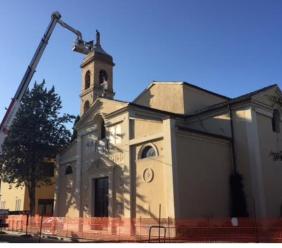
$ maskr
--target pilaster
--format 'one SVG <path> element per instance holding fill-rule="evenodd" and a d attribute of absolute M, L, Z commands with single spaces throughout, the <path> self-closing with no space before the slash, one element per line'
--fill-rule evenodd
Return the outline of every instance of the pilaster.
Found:
<path fill-rule="evenodd" d="M 178 189 L 178 185 L 176 181 L 177 177 L 177 156 L 176 141 L 175 120 L 170 118 L 163 121 L 164 129 L 164 138 L 165 142 L 164 144 L 166 160 L 168 167 L 166 175 L 166 189 L 168 200 L 167 210 L 168 216 L 173 219 L 177 217 L 177 213 L 179 213 L 178 207 L 180 203 L 180 198 L 178 194 L 179 190 Z"/>
<path fill-rule="evenodd" d="M 77 205 L 79 213 L 79 217 L 83 217 L 83 211 L 81 195 L 81 183 L 82 165 L 82 139 L 80 134 L 78 134 L 77 139 L 77 151 L 76 170 L 76 176 L 75 195 L 76 199 L 78 204 Z"/>
<path fill-rule="evenodd" d="M 255 209 L 255 214 L 257 218 L 266 218 L 266 212 L 264 186 L 263 176 L 262 165 L 260 150 L 259 144 L 260 144 L 258 132 L 257 122 L 255 110 L 251 108 L 249 111 L 250 117 L 250 121 L 246 121 L 247 135 L 248 145 L 249 161 L 249 165 L 250 169 L 252 193 L 253 193 Z"/>
<path fill-rule="evenodd" d="M 60 174 L 60 156 L 58 155 L 56 156 L 56 160 L 55 177 L 55 185 L 54 202 L 54 216 L 59 216 L 59 204 L 58 199 L 60 198 L 59 194 L 60 190 L 60 181 L 59 179 L 61 175 Z"/>

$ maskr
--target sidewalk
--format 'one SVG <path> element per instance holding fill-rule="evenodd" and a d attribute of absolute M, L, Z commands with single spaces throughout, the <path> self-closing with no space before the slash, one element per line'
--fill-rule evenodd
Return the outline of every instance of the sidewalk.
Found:
<path fill-rule="evenodd" d="M 91 243 L 118 243 L 123 242 L 130 243 L 134 243 L 137 241 L 133 240 L 125 240 L 121 241 L 116 239 L 108 240 L 103 239 L 102 237 L 98 239 L 97 238 L 92 240 L 88 239 L 75 238 L 65 237 L 55 237 L 49 236 L 43 233 L 40 240 L 38 235 L 34 235 L 27 237 L 26 237 L 24 232 L 9 231 L 5 231 L 5 234 L 0 234 L 0 243 L 40 243 Z"/>
<path fill-rule="evenodd" d="M 42 243 L 68 243 L 73 242 L 69 239 L 59 240 L 61 239 L 47 237 L 42 235 L 41 239 L 40 240 L 39 236 L 30 236 L 28 237 L 24 236 L 25 234 L 26 233 L 18 232 L 5 231 L 5 234 L 0 234 L 0 243 Z"/>

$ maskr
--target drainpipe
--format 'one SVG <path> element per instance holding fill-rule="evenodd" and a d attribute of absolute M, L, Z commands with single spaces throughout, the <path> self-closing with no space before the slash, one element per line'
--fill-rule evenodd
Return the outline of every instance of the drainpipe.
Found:
<path fill-rule="evenodd" d="M 230 116 L 230 122 L 231 134 L 232 138 L 231 141 L 232 151 L 233 167 L 233 172 L 235 176 L 237 173 L 238 166 L 237 165 L 236 154 L 235 143 L 234 136 L 235 138 L 234 131 L 234 124 L 233 113 L 231 108 L 231 104 L 229 102 L 228 105 Z M 246 198 L 244 191 L 242 192 L 244 195 L 246 207 L 246 212 L 248 215 L 248 210 Z M 255 210 L 254 212 L 256 212 Z"/>
<path fill-rule="evenodd" d="M 231 141 L 232 153 L 233 165 L 233 169 L 234 175 L 237 171 L 237 164 L 235 150 L 235 145 L 234 136 L 235 138 L 234 132 L 233 115 L 231 108 L 230 102 L 228 105 L 230 116 L 230 120 L 231 136 Z"/>

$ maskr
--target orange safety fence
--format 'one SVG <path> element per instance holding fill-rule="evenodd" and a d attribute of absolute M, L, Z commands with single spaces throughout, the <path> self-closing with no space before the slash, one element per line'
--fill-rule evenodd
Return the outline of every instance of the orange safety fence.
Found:
<path fill-rule="evenodd" d="M 79 239 L 84 239 L 96 241 L 115 242 L 211 242 L 282 242 L 282 219 L 257 220 L 246 218 L 239 218 L 236 226 L 232 225 L 230 218 L 220 219 L 186 219 L 180 220 L 168 218 L 157 219 L 140 217 L 135 219 L 125 218 L 99 218 L 95 217 L 85 218 L 51 217 L 46 217 L 36 216 L 27 218 L 27 215 L 9 215 L 6 221 L 9 231 L 17 231 L 30 234 L 41 234 L 47 236 L 66 237 L 74 240 Z"/>

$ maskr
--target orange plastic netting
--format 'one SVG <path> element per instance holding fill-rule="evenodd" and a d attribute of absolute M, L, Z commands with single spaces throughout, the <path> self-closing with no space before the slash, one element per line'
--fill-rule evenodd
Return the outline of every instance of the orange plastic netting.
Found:
<path fill-rule="evenodd" d="M 44 235 L 62 237 L 66 237 L 74 239 L 87 239 L 95 241 L 101 241 L 110 242 L 108 241 L 120 242 L 124 241 L 141 242 L 155 241 L 162 242 L 213 242 L 217 241 L 228 242 L 282 242 L 282 219 L 266 220 L 254 220 L 247 218 L 238 219 L 238 226 L 233 226 L 230 219 L 200 219 L 178 220 L 168 218 L 159 220 L 158 219 L 144 218 L 129 219 L 121 218 L 78 218 L 56 217 L 43 217 L 37 216 L 28 218 L 26 215 L 11 215 L 5 220 L 8 225 L 7 230 L 14 231 L 26 232 L 30 234 L 37 234 L 41 233 Z"/>

